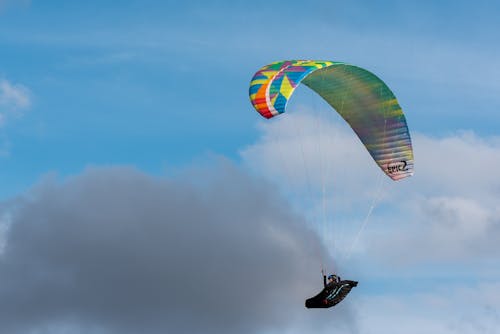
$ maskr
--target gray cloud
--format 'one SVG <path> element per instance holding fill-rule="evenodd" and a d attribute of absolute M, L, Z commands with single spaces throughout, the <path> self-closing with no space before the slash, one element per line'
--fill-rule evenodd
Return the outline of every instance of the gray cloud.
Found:
<path fill-rule="evenodd" d="M 92 168 L 64 182 L 47 178 L 24 197 L 5 203 L 1 208 L 2 222 L 8 220 L 9 228 L 0 264 L 0 332 L 16 333 L 224 333 L 291 332 L 295 328 L 309 330 L 335 322 L 337 327 L 352 333 L 355 329 L 348 301 L 325 321 L 325 313 L 306 310 L 303 305 L 304 298 L 316 292 L 320 285 L 318 253 L 322 252 L 317 236 L 303 225 L 302 219 L 291 214 L 288 206 L 267 183 L 246 175 L 229 163 L 223 162 L 207 170 L 192 171 L 176 178 L 151 177 L 131 168 Z"/>

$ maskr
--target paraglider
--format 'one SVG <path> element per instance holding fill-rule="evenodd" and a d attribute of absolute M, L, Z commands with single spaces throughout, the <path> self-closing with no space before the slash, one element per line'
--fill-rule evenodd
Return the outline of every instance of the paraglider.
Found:
<path fill-rule="evenodd" d="M 327 280 L 326 275 L 323 274 L 323 279 L 324 289 L 317 295 L 313 297 L 306 300 L 305 303 L 306 308 L 328 308 L 334 306 L 339 303 L 348 295 L 352 288 L 357 286 L 358 282 L 349 280 L 341 280 L 341 278 L 336 275 L 328 275 L 328 283 Z"/>
<path fill-rule="evenodd" d="M 307 86 L 322 97 L 350 126 L 380 169 L 394 181 L 400 180 L 413 175 L 413 153 L 411 140 L 405 116 L 395 96 L 385 83 L 372 73 L 362 68 L 342 62 L 309 60 L 287 60 L 272 63 L 263 67 L 255 73 L 250 83 L 249 94 L 252 105 L 262 116 L 268 119 L 286 112 L 288 101 L 301 83 Z M 352 288 L 357 286 L 357 281 L 343 280 L 330 274 L 328 284 L 323 273 L 324 289 L 316 296 L 306 300 L 306 308 L 326 308 L 336 305 L 345 298 Z"/>
<path fill-rule="evenodd" d="M 265 66 L 256 72 L 250 83 L 249 93 L 251 102 L 257 111 L 265 118 L 271 118 L 285 112 L 288 101 L 301 82 L 317 93 L 341 115 L 352 128 L 380 168 L 393 180 L 399 180 L 413 175 L 413 153 L 411 141 L 405 117 L 395 96 L 383 81 L 370 72 L 359 67 L 340 62 L 304 60 L 293 60 L 276 62 Z"/>

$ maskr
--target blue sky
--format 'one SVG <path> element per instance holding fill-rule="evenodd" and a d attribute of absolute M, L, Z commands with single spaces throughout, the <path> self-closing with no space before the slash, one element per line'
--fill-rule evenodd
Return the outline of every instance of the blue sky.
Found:
<path fill-rule="evenodd" d="M 28 89 L 31 105 L 23 111 L 23 116 L 8 122 L 1 130 L 11 157 L 3 159 L 4 171 L 2 178 L 4 197 L 25 189 L 45 172 L 74 173 L 87 164 L 132 164 L 152 172 L 158 172 L 167 164 L 185 163 L 208 150 L 234 157 L 236 150 L 254 140 L 257 115 L 253 114 L 246 97 L 248 82 L 256 68 L 276 59 L 303 57 L 342 60 L 368 68 L 383 77 L 395 91 L 404 108 L 414 112 L 408 115 L 413 129 L 438 136 L 463 129 L 494 136 L 499 124 L 494 110 L 500 105 L 497 90 L 498 61 L 497 24 L 491 5 L 476 3 L 472 6 L 460 2 L 422 3 L 418 5 L 402 5 L 397 2 L 337 4 L 317 0 L 308 4 L 306 13 L 296 14 L 301 4 L 273 2 L 188 2 L 184 3 L 128 1 L 118 6 L 113 2 L 52 3 L 6 1 L 2 7 L 0 38 L 2 49 L 0 76 L 14 85 L 22 85 Z"/>
<path fill-rule="evenodd" d="M 500 185 L 492 170 L 500 161 L 500 93 L 500 41 L 499 5 L 489 1 L 422 1 L 413 3 L 397 1 L 251 1 L 89 1 L 81 2 L 0 0 L 0 189 L 3 204 L 28 195 L 53 177 L 60 181 L 86 176 L 84 169 L 126 165 L 152 177 L 189 174 L 216 156 L 276 184 L 294 200 L 304 194 L 300 185 L 293 189 L 290 179 L 302 180 L 296 169 L 283 178 L 283 163 L 292 168 L 300 163 L 291 146 L 284 144 L 285 160 L 278 160 L 265 141 L 273 131 L 288 131 L 286 122 L 264 123 L 248 101 L 248 83 L 254 72 L 264 65 L 280 59 L 322 59 L 348 62 L 366 68 L 379 76 L 392 88 L 405 112 L 415 144 L 416 176 L 399 187 L 384 182 L 383 189 L 406 198 L 394 208 L 386 196 L 380 202 L 382 209 L 373 213 L 370 233 L 386 237 L 385 242 L 376 245 L 377 238 L 363 238 L 356 252 L 353 272 L 369 280 L 364 296 L 354 300 L 367 316 L 349 331 L 383 327 L 389 318 L 377 314 L 376 309 L 393 309 L 402 304 L 402 323 L 425 322 L 429 333 L 460 333 L 457 323 L 465 322 L 462 333 L 477 332 L 492 333 L 498 322 L 498 312 L 486 313 L 483 328 L 463 316 L 465 312 L 452 304 L 475 289 L 484 290 L 484 298 L 471 301 L 472 314 L 484 314 L 483 309 L 500 305 L 498 294 L 488 293 L 500 284 L 497 256 L 500 218 Z M 412 286 L 415 276 L 428 283 L 438 276 L 455 289 L 439 286 L 434 299 L 423 296 L 417 287 L 404 296 L 402 287 Z M 350 144 L 349 133 L 332 125 L 338 132 L 336 140 L 345 140 L 356 162 L 363 161 L 365 153 Z M 431 306 L 451 309 L 448 314 L 435 313 L 447 319 L 463 319 L 446 326 L 423 311 Z M 354 203 L 362 181 L 345 176 L 347 201 Z M 308 94 L 296 96 L 296 109 L 310 107 Z M 405 266 L 389 249 L 396 249 L 409 261 Z M 311 170 L 323 164 L 311 153 Z M 306 218 L 315 215 L 299 205 L 298 209 Z M 388 274 L 401 278 L 395 287 L 388 278 Z M 366 173 L 362 180 L 378 175 L 376 169 Z M 301 323 L 289 333 L 310 328 Z M 405 212 L 411 215 L 403 225 L 399 223 Z M 314 136 L 314 129 L 304 127 L 306 135 Z M 439 223 L 444 221 L 453 232 L 447 232 Z M 408 311 L 416 295 L 415 312 Z M 335 204 L 343 200 L 331 194 Z M 297 119 L 307 125 L 308 119 Z"/>

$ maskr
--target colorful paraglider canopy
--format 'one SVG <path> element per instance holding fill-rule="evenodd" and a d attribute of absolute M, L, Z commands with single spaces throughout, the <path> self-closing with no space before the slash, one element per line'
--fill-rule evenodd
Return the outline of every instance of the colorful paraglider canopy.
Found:
<path fill-rule="evenodd" d="M 372 73 L 359 67 L 340 62 L 305 60 L 290 60 L 276 62 L 265 66 L 255 73 L 250 84 L 249 93 L 251 102 L 257 111 L 266 118 L 271 118 L 285 112 L 288 101 L 301 82 L 317 93 L 345 119 L 357 135 L 379 167 L 394 181 L 413 175 L 413 153 L 411 140 L 407 125 L 406 119 L 396 98 L 392 92 L 384 82 Z"/>

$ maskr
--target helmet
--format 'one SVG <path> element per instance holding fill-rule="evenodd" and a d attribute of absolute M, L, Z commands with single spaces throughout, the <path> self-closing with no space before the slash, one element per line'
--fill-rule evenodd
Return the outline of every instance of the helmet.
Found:
<path fill-rule="evenodd" d="M 337 276 L 335 275 L 329 275 L 328 277 L 329 281 L 331 279 L 336 280 Z"/>

